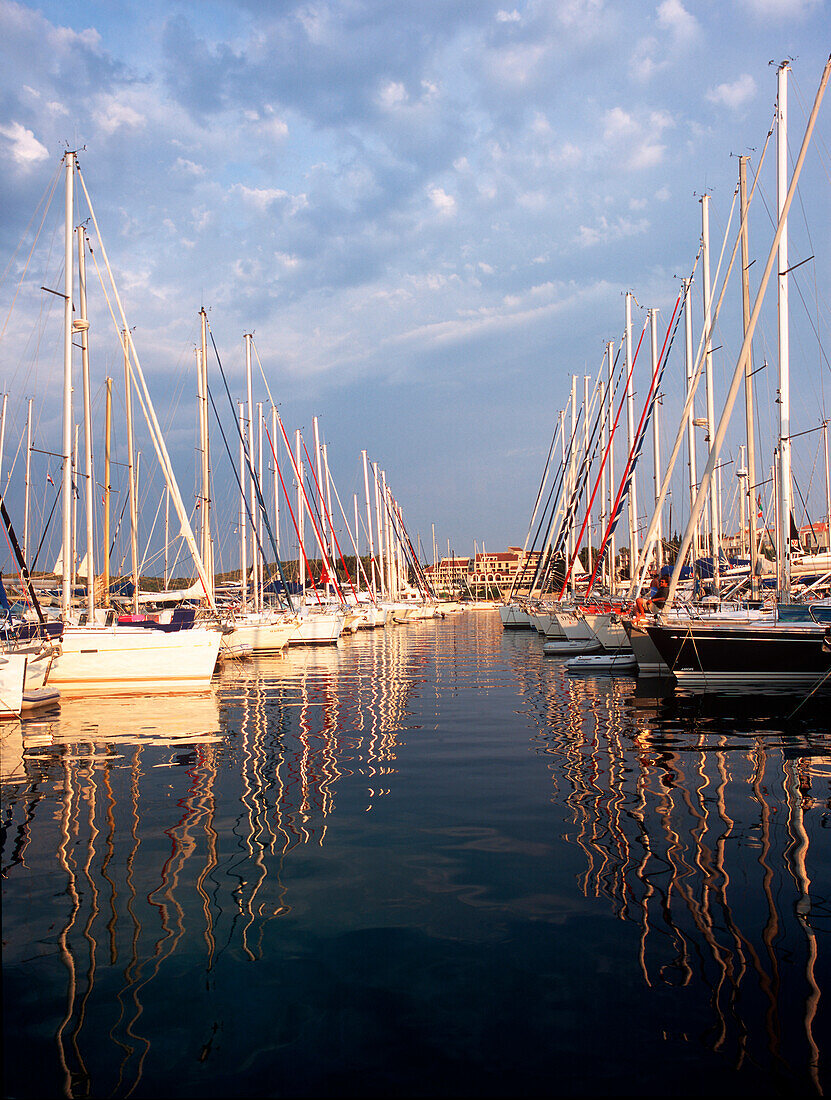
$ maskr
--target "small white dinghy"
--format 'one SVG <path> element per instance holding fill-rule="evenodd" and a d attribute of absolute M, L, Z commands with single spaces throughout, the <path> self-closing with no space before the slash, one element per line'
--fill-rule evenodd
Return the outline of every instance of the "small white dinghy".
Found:
<path fill-rule="evenodd" d="M 575 657 L 579 655 L 600 653 L 599 643 L 586 639 L 572 641 L 565 639 L 554 639 L 543 643 L 543 654 L 550 656 Z"/>
<path fill-rule="evenodd" d="M 611 673 L 634 673 L 637 669 L 637 662 L 633 652 L 625 651 L 605 651 L 594 654 L 585 654 L 574 657 L 567 662 L 567 671 L 571 674 L 589 675 Z"/>
<path fill-rule="evenodd" d="M 60 703 L 60 691 L 54 687 L 44 686 L 23 691 L 21 714 L 26 715 Z"/>

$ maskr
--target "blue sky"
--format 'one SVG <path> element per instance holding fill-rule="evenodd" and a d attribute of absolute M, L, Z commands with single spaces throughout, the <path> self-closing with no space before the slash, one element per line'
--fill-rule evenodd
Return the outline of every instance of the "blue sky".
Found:
<path fill-rule="evenodd" d="M 67 144 L 77 149 L 143 362 L 171 440 L 185 495 L 193 495 L 193 352 L 203 303 L 236 395 L 242 386 L 242 333 L 251 329 L 288 430 L 319 417 L 343 500 L 358 490 L 361 447 L 385 469 L 413 534 L 466 554 L 476 541 L 494 549 L 522 542 L 557 411 L 566 402 L 571 372 L 596 374 L 606 340 L 621 338 L 625 289 L 667 318 L 699 245 L 701 192 L 711 192 L 713 246 L 720 247 L 735 187 L 738 153 L 759 154 L 772 118 L 777 62 L 792 58 L 791 146 L 795 154 L 831 42 L 831 21 L 825 0 L 526 0 L 426 0 L 405 4 L 388 0 L 23 3 L 0 0 L 3 172 L 0 176 L 0 238 L 4 255 L 2 385 L 10 393 L 5 469 L 16 451 L 28 395 L 37 395 L 40 446 L 58 449 L 59 334 L 39 288 L 60 272 L 60 202 L 54 204 L 23 288 L 14 296 L 33 236 L 25 231 Z M 799 377 L 794 413 L 809 428 L 822 416 L 828 333 L 830 100 L 824 107 L 793 230 L 792 263 L 815 254 L 802 272 L 806 317 L 795 338 Z M 92 306 L 96 415 L 100 422 L 100 378 L 118 370 L 118 351 L 96 306 Z M 735 310 L 719 335 L 716 371 L 722 388 L 741 344 Z M 750 225 L 762 269 L 772 230 L 762 207 Z M 763 201 L 775 206 L 770 152 Z M 815 450 L 807 450 L 803 480 L 817 476 Z M 217 456 L 218 502 L 231 494 Z M 775 347 L 775 328 L 760 333 L 762 356 Z"/>

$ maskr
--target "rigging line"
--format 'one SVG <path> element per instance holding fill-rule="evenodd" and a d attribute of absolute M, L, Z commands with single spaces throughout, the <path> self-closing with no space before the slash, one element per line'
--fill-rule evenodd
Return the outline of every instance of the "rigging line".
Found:
<path fill-rule="evenodd" d="M 275 406 L 276 415 L 298 487 L 305 503 L 319 546 L 323 545 L 315 523 L 315 518 L 311 507 L 303 480 L 289 443 L 287 434 L 281 417 Z M 305 548 L 300 541 L 299 526 L 296 531 L 304 557 L 308 563 L 305 553 Z M 325 550 L 321 549 L 323 556 L 321 561 L 326 560 Z M 286 494 L 286 499 L 291 510 L 291 505 Z M 275 462 L 277 464 L 277 458 L 274 453 Z M 302 504 L 298 501 L 300 511 Z M 315 592 L 317 596 L 317 588 L 315 584 Z M 318 602 L 321 602 L 318 595 Z M 272 453 L 274 448 L 272 443 Z"/>
<path fill-rule="evenodd" d="M 553 433 L 536 498 L 522 551 L 524 556 L 527 548 L 536 517 L 537 511 L 547 479 L 554 448 L 563 425 L 558 416 L 557 425 Z M 510 601 L 516 587 L 519 570 L 514 575 L 508 597 Z"/>
<path fill-rule="evenodd" d="M 607 404 L 608 390 L 602 365 L 593 395 L 592 404 L 599 398 L 599 406 L 591 433 L 592 442 L 591 449 L 586 449 L 575 484 L 569 508 L 569 527 L 574 526 L 571 522 L 580 507 L 580 502 L 587 487 L 592 463 L 596 456 L 601 438 L 599 430 L 601 423 L 605 425 L 608 414 Z M 565 581 L 559 595 L 561 599 L 579 551 L 580 544 L 587 527 L 592 507 L 605 463 L 605 458 L 595 484 L 595 488 L 587 507 L 585 519 L 566 573 Z M 563 534 L 561 534 L 555 552 L 562 553 Z M 615 390 L 620 381 L 618 377 Z"/>
<path fill-rule="evenodd" d="M 333 575 L 335 587 L 339 596 L 341 603 L 345 603 L 342 591 L 337 581 L 334 564 L 330 561 L 322 531 L 323 525 L 321 514 L 316 500 L 313 512 L 305 486 L 301 487 L 321 554 L 321 567 Z M 305 441 L 301 432 L 300 436 L 315 486 L 317 483 L 311 461 L 306 448 Z M 320 522 L 320 528 L 316 520 L 315 512 Z M 313 482 L 308 482 L 310 490 Z"/>
<path fill-rule="evenodd" d="M 371 590 L 364 566 L 358 553 L 358 549 L 355 541 L 352 537 L 350 528 L 335 483 L 330 474 L 329 479 L 329 483 L 334 490 L 335 496 L 343 517 L 344 522 L 349 532 L 355 553 L 356 563 L 356 574 L 358 570 L 363 574 L 365 582 L 373 604 L 377 606 L 375 598 Z"/>
<path fill-rule="evenodd" d="M 598 569 L 615 529 L 617 520 L 621 509 L 625 491 L 631 483 L 631 479 L 627 482 L 627 476 L 632 457 L 635 441 L 633 443 L 619 488 L 601 544 L 598 548 L 595 565 L 587 587 L 586 596 L 587 598 L 596 579 Z M 626 386 L 620 401 L 614 423 L 610 431 L 616 431 L 622 411 L 627 399 L 627 392 L 634 370 L 649 320 L 647 313 L 630 369 L 627 373 Z M 630 562 L 634 549 L 630 548 Z"/>
<path fill-rule="evenodd" d="M 19 280 L 0 334 L 0 341 L 5 335 L 6 329 L 15 305 L 19 293 L 27 272 L 56 188 L 60 177 L 63 160 L 61 160 L 51 183 L 44 192 L 39 204 L 35 209 L 16 249 L 10 258 L 0 281 L 0 285 L 4 282 L 11 266 L 15 259 L 18 251 L 36 216 L 40 203 L 44 203 L 44 198 L 47 189 L 49 193 L 44 206 L 43 215 Z"/>
<path fill-rule="evenodd" d="M 306 555 L 304 546 L 300 536 L 299 526 L 295 517 L 290 498 L 285 486 L 282 474 L 267 424 L 265 430 L 272 453 L 280 482 L 298 540 L 298 543 L 318 604 L 322 605 L 309 560 Z"/>
<path fill-rule="evenodd" d="M 270 542 L 275 554 L 275 561 L 290 609 L 295 610 L 283 571 L 275 538 L 272 529 L 260 484 L 253 466 L 253 456 L 249 455 L 248 449 L 242 436 L 233 402 L 209 321 L 207 326 L 232 414 L 232 421 L 235 426 L 238 438 L 243 442 L 243 452 L 257 497 L 257 502 L 266 527 Z M 207 386 L 208 393 L 228 455 L 230 464 L 245 503 L 246 511 L 252 530 L 256 534 L 258 546 L 264 561 L 265 556 L 258 532 L 237 471 L 224 430 L 222 426 L 210 386 Z"/>
<path fill-rule="evenodd" d="M 314 483 L 317 488 L 324 517 L 328 520 L 329 526 L 351 589 L 357 601 L 357 595 L 355 591 L 351 576 L 344 560 L 340 545 L 334 530 L 334 525 L 323 495 L 322 489 L 318 484 L 316 474 L 312 466 L 305 442 L 303 438 L 303 449 L 309 463 L 309 468 L 313 475 Z M 341 597 L 341 601 L 345 603 L 344 596 L 337 579 L 335 563 L 332 562 L 335 586 Z M 321 519 L 321 529 L 326 526 Z"/>
<path fill-rule="evenodd" d="M 567 504 L 562 495 L 565 491 L 567 470 L 571 467 L 571 456 L 568 462 L 562 461 L 558 477 L 554 483 L 540 523 L 537 534 L 541 532 L 548 510 L 548 506 L 556 487 L 557 494 L 547 523 L 543 549 L 538 559 L 531 585 L 530 592 L 539 584 L 541 594 L 548 580 L 548 565 L 552 558 L 551 543 L 554 537 L 554 526 L 559 516 L 560 522 L 557 531 L 557 539 L 566 520 Z M 583 411 L 582 403 L 573 427 L 567 449 L 569 456 L 573 453 Z M 532 551 L 536 543 L 537 536 L 535 536 Z"/>

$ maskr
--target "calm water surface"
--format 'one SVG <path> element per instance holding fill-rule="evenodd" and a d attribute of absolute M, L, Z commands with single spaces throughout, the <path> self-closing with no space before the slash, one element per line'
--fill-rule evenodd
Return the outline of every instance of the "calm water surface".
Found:
<path fill-rule="evenodd" d="M 503 634 L 497 614 L 480 612 L 353 637 L 335 649 L 302 651 L 225 670 L 205 696 L 64 703 L 59 716 L 4 726 L 2 785 L 3 1091 L 13 1097 L 413 1096 L 595 1094 L 818 1094 L 831 1088 L 831 738 L 826 701 L 762 698 L 713 701 L 665 695 L 632 679 L 574 679 L 531 633 Z"/>

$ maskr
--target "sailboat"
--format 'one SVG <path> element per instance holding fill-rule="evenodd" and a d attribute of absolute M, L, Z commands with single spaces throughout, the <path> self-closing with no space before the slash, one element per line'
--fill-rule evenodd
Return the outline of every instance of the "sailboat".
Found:
<path fill-rule="evenodd" d="M 778 223 L 727 399 L 673 571 L 667 605 L 672 601 L 683 561 L 688 552 L 706 498 L 734 402 L 744 374 L 752 336 L 774 262 L 778 268 L 779 360 L 779 477 L 777 605 L 769 614 L 750 612 L 740 618 L 734 612 L 695 620 L 666 610 L 655 624 L 644 624 L 651 641 L 680 684 L 696 689 L 713 690 L 737 687 L 772 686 L 785 689 L 802 685 L 821 685 L 831 674 L 831 631 L 808 609 L 801 621 L 782 614 L 791 599 L 791 480 L 790 457 L 791 444 L 787 290 L 787 219 L 822 98 L 831 73 L 831 57 L 824 70 L 789 186 L 787 182 L 787 62 L 779 66 L 777 106 L 777 193 Z"/>
<path fill-rule="evenodd" d="M 174 612 L 168 624 L 144 619 L 134 623 L 119 622 L 114 610 L 95 607 L 92 532 L 92 457 L 88 394 L 88 329 L 84 267 L 84 231 L 78 231 L 79 285 L 75 296 L 72 216 L 75 178 L 81 182 L 122 325 L 130 454 L 132 425 L 129 404 L 134 386 L 139 396 L 156 451 L 178 514 L 182 533 L 192 553 L 203 589 L 213 610 L 211 586 L 198 550 L 141 368 L 76 154 L 69 150 L 65 155 L 66 208 L 65 221 L 65 253 L 62 512 L 64 549 L 71 547 L 73 493 L 71 477 L 72 395 L 72 363 L 73 335 L 80 335 L 85 384 L 85 426 L 87 457 L 87 517 L 89 569 L 87 608 L 77 616 L 71 605 L 70 553 L 64 552 L 60 611 L 64 622 L 61 650 L 51 669 L 49 682 L 66 694 L 115 694 L 201 690 L 208 686 L 216 664 L 221 635 L 217 626 L 193 626 L 193 615 Z M 137 602 L 136 505 L 134 483 L 131 479 L 131 515 L 133 535 L 134 598 Z"/>

